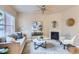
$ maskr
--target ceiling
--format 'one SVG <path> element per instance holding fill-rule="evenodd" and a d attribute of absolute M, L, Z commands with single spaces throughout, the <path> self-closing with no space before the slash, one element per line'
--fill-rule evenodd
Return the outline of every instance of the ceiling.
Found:
<path fill-rule="evenodd" d="M 14 5 L 12 6 L 17 12 L 21 13 L 25 13 L 29 14 L 36 13 L 42 13 L 41 8 L 40 9 L 41 5 Z M 46 5 L 46 8 L 45 13 L 53 13 L 62 11 L 67 9 L 73 7 L 73 5 Z"/>

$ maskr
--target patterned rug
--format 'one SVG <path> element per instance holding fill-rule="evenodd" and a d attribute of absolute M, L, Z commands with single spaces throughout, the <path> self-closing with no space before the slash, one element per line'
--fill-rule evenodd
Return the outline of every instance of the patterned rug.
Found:
<path fill-rule="evenodd" d="M 40 47 L 36 49 L 34 49 L 34 44 L 35 43 L 31 42 L 27 44 L 26 44 L 24 49 L 23 54 L 69 54 L 68 50 L 67 49 L 63 49 L 63 45 L 59 45 L 61 44 L 57 41 L 53 40 L 47 40 L 46 43 L 46 48 Z"/>

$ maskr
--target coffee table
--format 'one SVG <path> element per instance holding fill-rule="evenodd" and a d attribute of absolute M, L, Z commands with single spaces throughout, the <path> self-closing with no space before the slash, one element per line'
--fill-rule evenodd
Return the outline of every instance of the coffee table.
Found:
<path fill-rule="evenodd" d="M 36 49 L 40 47 L 46 48 L 46 41 L 44 40 L 39 40 L 35 39 L 33 40 L 34 46 L 35 50 Z"/>

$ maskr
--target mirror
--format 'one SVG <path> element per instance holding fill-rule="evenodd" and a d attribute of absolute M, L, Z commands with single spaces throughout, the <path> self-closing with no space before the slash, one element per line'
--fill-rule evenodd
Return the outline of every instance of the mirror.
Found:
<path fill-rule="evenodd" d="M 67 25 L 69 26 L 73 26 L 75 23 L 75 19 L 73 18 L 69 18 L 67 21 Z"/>

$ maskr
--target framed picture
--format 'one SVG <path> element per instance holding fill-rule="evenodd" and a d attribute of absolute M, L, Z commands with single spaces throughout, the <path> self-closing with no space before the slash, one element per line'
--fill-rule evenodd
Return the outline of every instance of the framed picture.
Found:
<path fill-rule="evenodd" d="M 33 21 L 32 24 L 32 29 L 36 31 L 42 31 L 42 22 L 38 21 Z"/>

